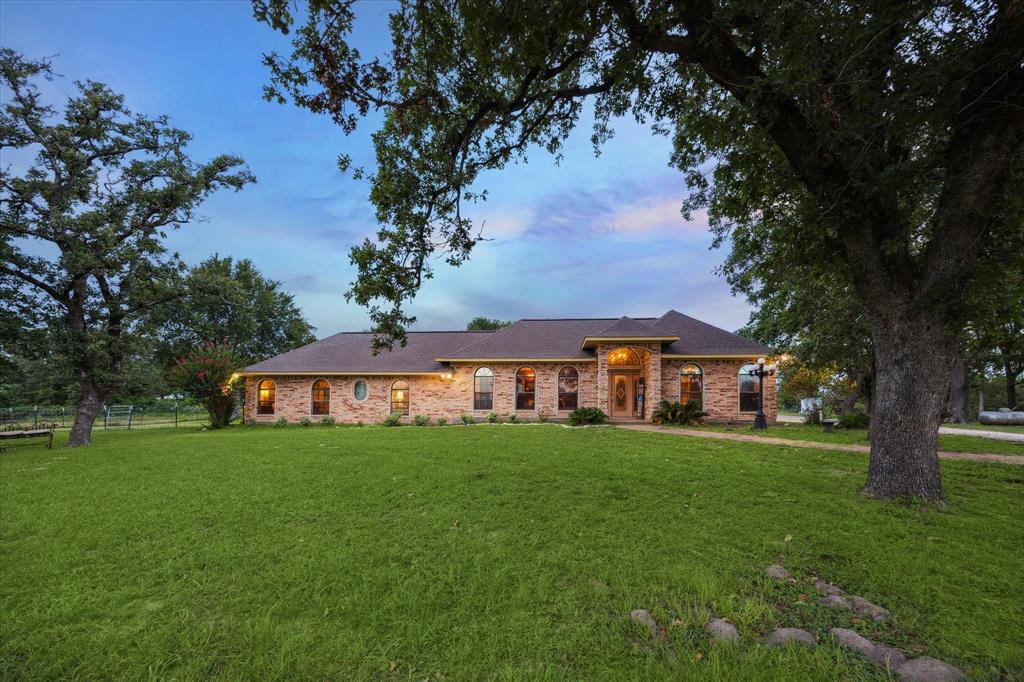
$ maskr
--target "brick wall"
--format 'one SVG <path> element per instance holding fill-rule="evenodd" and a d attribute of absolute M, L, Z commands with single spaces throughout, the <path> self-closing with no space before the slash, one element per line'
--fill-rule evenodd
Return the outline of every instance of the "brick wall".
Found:
<path fill-rule="evenodd" d="M 707 420 L 712 421 L 753 421 L 755 412 L 739 412 L 739 370 L 747 362 L 740 359 L 714 359 L 701 358 L 693 360 L 677 359 L 667 359 L 663 361 L 662 374 L 662 393 L 664 398 L 671 401 L 678 401 L 680 393 L 679 374 L 684 364 L 694 363 L 701 367 L 703 374 L 704 396 L 704 410 L 709 413 Z M 766 377 L 764 385 L 765 404 L 764 410 L 769 423 L 774 423 L 776 419 L 775 377 L 770 378 Z"/>
<path fill-rule="evenodd" d="M 595 406 L 597 398 L 596 383 L 596 362 L 574 363 L 515 363 L 455 364 L 452 369 L 452 379 L 444 379 L 435 375 L 389 376 L 294 376 L 246 377 L 246 417 L 261 422 L 273 422 L 282 416 L 294 423 L 305 417 L 315 421 L 322 417 L 311 415 L 311 393 L 313 382 L 324 378 L 330 385 L 330 413 L 339 423 L 372 423 L 382 421 L 391 411 L 390 394 L 392 383 L 403 379 L 409 382 L 410 421 L 416 414 L 425 414 L 434 419 L 441 416 L 455 422 L 464 413 L 472 414 L 482 421 L 492 410 L 505 418 L 514 411 L 520 419 L 534 420 L 543 414 L 552 419 L 563 419 L 569 412 L 558 410 L 557 377 L 559 370 L 568 364 L 579 372 L 579 406 Z M 515 379 L 518 369 L 529 366 L 536 372 L 535 408 L 531 410 L 515 410 Z M 476 370 L 484 365 L 494 372 L 493 406 L 491 410 L 473 410 L 473 381 Z M 257 415 L 256 385 L 265 377 L 276 382 L 275 412 L 271 415 Z M 359 401 L 354 398 L 354 384 L 361 379 L 367 383 L 368 391 L 365 400 Z"/>
<path fill-rule="evenodd" d="M 246 377 L 246 417 L 261 422 L 272 422 L 282 416 L 293 423 L 305 416 L 316 422 L 321 416 L 311 414 L 311 388 L 316 379 L 325 379 L 330 385 L 330 414 L 340 423 L 374 423 L 383 420 L 391 411 L 390 394 L 392 383 L 401 379 L 408 381 L 410 388 L 410 414 L 406 421 L 419 414 L 457 421 L 464 412 L 483 420 L 491 410 L 505 418 L 514 411 L 520 419 L 532 420 L 544 415 L 552 419 L 563 419 L 568 412 L 557 410 L 557 374 L 566 363 L 490 363 L 484 364 L 455 364 L 452 368 L 452 379 L 444 379 L 436 375 L 388 376 L 294 376 Z M 704 371 L 705 408 L 711 421 L 753 421 L 754 413 L 740 413 L 738 407 L 738 373 L 743 361 L 730 359 L 701 360 L 697 362 Z M 679 396 L 678 374 L 685 360 L 661 360 L 658 347 L 632 346 L 640 356 L 647 389 L 645 412 L 647 416 L 662 398 L 677 400 Z M 607 351 L 621 346 L 598 346 L 598 362 L 569 363 L 579 371 L 579 405 L 607 410 Z M 536 373 L 535 410 L 515 410 L 515 378 L 517 370 L 524 366 L 532 367 Z M 480 366 L 490 367 L 494 374 L 493 409 L 473 411 L 473 376 Z M 257 415 L 256 387 L 263 378 L 271 378 L 276 384 L 275 412 L 271 415 Z M 775 381 L 765 381 L 765 412 L 771 422 L 775 420 Z M 365 400 L 359 401 L 354 398 L 354 384 L 360 380 L 366 381 L 368 390 Z"/>

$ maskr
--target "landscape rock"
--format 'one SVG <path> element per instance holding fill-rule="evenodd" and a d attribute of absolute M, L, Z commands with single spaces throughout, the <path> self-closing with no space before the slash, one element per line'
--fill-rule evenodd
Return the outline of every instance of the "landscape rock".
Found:
<path fill-rule="evenodd" d="M 955 682 L 966 679 L 963 673 L 956 668 L 939 660 L 928 657 L 920 657 L 906 662 L 895 671 L 902 682 Z"/>
<path fill-rule="evenodd" d="M 838 644 L 842 647 L 853 650 L 865 656 L 870 657 L 876 647 L 871 641 L 862 636 L 854 630 L 845 628 L 831 628 L 829 633 L 836 638 Z"/>
<path fill-rule="evenodd" d="M 630 612 L 630 618 L 634 621 L 642 624 L 647 627 L 652 637 L 655 638 L 658 636 L 658 629 L 656 621 L 654 619 L 646 609 L 636 609 Z"/>
<path fill-rule="evenodd" d="M 829 595 L 819 599 L 819 603 L 826 606 L 839 609 L 852 610 L 852 606 L 848 600 L 841 596 L 835 595 Z"/>
<path fill-rule="evenodd" d="M 832 628 L 829 633 L 835 637 L 840 646 L 857 652 L 869 658 L 882 667 L 896 670 L 906 662 L 906 655 L 898 649 L 885 645 L 873 643 L 852 629 L 840 628 Z"/>
<path fill-rule="evenodd" d="M 773 578 L 782 580 L 790 578 L 792 576 L 785 568 L 778 564 L 773 564 L 765 570 L 767 575 Z"/>
<path fill-rule="evenodd" d="M 811 633 L 801 629 L 795 628 L 776 628 L 767 638 L 766 643 L 770 646 L 778 647 L 785 646 L 796 643 L 807 646 L 812 648 L 816 646 L 816 639 Z"/>
<path fill-rule="evenodd" d="M 872 603 L 858 596 L 854 596 L 849 599 L 852 604 L 854 612 L 860 615 L 868 617 L 875 621 L 885 621 L 889 619 L 890 613 L 887 609 Z"/>
<path fill-rule="evenodd" d="M 901 650 L 881 644 L 876 644 L 873 650 L 868 656 L 880 666 L 894 671 L 901 667 L 906 661 L 906 656 Z"/>
<path fill-rule="evenodd" d="M 707 623 L 705 630 L 710 634 L 712 639 L 721 642 L 739 642 L 740 636 L 736 627 L 732 624 L 720 618 L 714 618 Z"/>
<path fill-rule="evenodd" d="M 826 595 L 833 596 L 841 596 L 845 593 L 843 590 L 822 580 L 817 580 L 814 584 L 815 588 Z"/>

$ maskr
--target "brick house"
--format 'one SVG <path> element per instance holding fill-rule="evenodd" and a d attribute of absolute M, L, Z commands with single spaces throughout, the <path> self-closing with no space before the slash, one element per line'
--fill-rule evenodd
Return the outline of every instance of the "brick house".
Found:
<path fill-rule="evenodd" d="M 672 310 L 658 318 L 583 319 L 524 319 L 497 331 L 408 332 L 408 345 L 375 356 L 370 352 L 371 333 L 341 333 L 244 368 L 246 418 L 268 423 L 283 417 L 291 422 L 331 415 L 339 422 L 378 422 L 395 411 L 408 420 L 419 414 L 456 421 L 465 413 L 482 419 L 492 412 L 528 420 L 543 418 L 560 420 L 577 407 L 599 407 L 614 420 L 650 420 L 651 411 L 662 399 L 699 402 L 712 421 L 753 421 L 758 405 L 758 381 L 747 374 L 751 364 L 771 349 Z M 765 381 L 764 410 L 770 423 L 776 417 L 775 381 Z"/>

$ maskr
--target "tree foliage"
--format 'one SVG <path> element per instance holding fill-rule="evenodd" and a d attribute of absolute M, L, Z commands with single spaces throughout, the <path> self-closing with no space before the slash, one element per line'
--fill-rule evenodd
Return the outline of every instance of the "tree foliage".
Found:
<path fill-rule="evenodd" d="M 227 342 L 242 365 L 291 350 L 315 340 L 312 326 L 307 322 L 291 295 L 281 290 L 280 283 L 264 277 L 249 259 L 235 261 L 230 257 L 221 257 L 215 254 L 189 270 L 183 281 L 183 297 L 155 310 L 150 322 L 160 340 L 162 357 L 178 358 L 190 348 L 209 341 Z"/>
<path fill-rule="evenodd" d="M 182 262 L 162 245 L 166 232 L 194 220 L 196 207 L 212 192 L 224 188 L 237 190 L 254 179 L 237 157 L 219 156 L 206 163 L 195 163 L 186 155 L 189 134 L 169 126 L 166 116 L 151 118 L 127 110 L 123 97 L 96 81 L 77 82 L 62 111 L 43 102 L 37 83 L 53 78 L 49 62 L 27 60 L 7 48 L 0 50 L 0 70 L 6 95 L 0 116 L 0 150 L 18 150 L 35 156 L 23 173 L 15 174 L 9 166 L 0 170 L 0 286 L 13 288 L 15 295 L 2 301 L 4 312 L 23 321 L 26 328 L 45 331 L 48 348 L 60 348 L 80 385 L 79 407 L 68 445 L 89 444 L 92 422 L 103 401 L 124 383 L 127 360 L 140 352 L 139 328 L 151 308 L 178 296 Z"/>
<path fill-rule="evenodd" d="M 506 321 L 495 318 L 489 318 L 482 316 L 478 316 L 467 322 L 466 329 L 470 331 L 475 331 L 497 330 L 512 324 L 511 320 Z"/>

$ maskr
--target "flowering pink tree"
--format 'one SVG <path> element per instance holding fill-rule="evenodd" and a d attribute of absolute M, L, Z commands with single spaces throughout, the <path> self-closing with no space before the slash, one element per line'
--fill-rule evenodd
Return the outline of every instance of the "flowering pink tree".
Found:
<path fill-rule="evenodd" d="M 210 417 L 211 427 L 217 429 L 228 425 L 232 418 L 235 404 L 234 391 L 236 379 L 233 375 L 239 363 L 228 343 L 218 343 L 208 342 L 192 350 L 188 355 L 177 360 L 172 368 L 170 377 L 172 386 L 188 394 L 207 409 Z"/>

